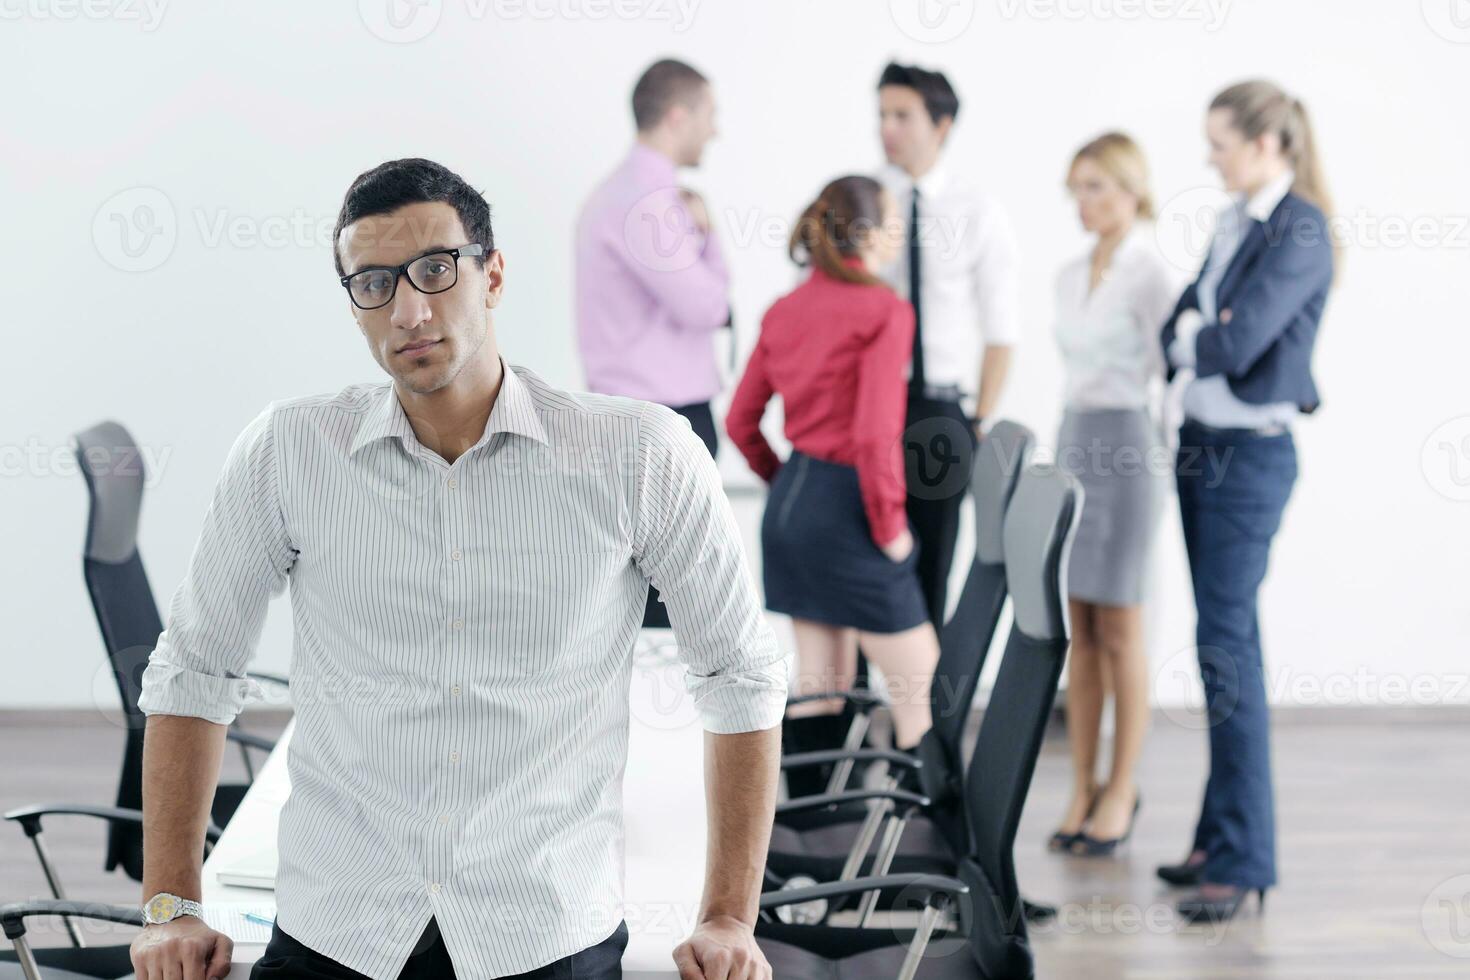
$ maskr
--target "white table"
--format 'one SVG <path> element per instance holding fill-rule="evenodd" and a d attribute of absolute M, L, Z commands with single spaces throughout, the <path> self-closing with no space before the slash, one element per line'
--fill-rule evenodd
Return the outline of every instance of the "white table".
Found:
<path fill-rule="evenodd" d="M 640 637 L 631 683 L 629 755 L 624 781 L 626 846 L 624 913 L 631 935 L 623 961 L 625 980 L 677 980 L 671 952 L 691 932 L 697 917 L 703 884 L 706 840 L 702 726 L 684 684 L 684 669 L 673 657 L 675 648 L 671 630 L 645 630 Z M 294 722 L 288 726 L 202 868 L 204 904 L 273 904 L 273 893 L 264 890 L 223 885 L 216 879 L 218 872 L 275 851 L 280 810 L 290 792 L 286 761 Z M 252 963 L 262 955 L 265 945 L 236 942 L 230 980 L 247 978 Z"/>

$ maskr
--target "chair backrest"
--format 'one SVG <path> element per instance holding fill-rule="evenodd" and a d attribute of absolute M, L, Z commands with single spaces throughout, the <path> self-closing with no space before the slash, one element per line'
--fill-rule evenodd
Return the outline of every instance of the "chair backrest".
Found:
<path fill-rule="evenodd" d="M 128 723 L 124 757 L 116 806 L 139 809 L 142 804 L 142 758 L 145 717 L 138 707 L 142 675 L 163 625 L 137 546 L 137 535 L 146 473 L 141 454 L 129 432 L 117 422 L 104 421 L 74 436 L 73 448 L 90 497 L 83 560 L 84 577 Z M 106 870 L 122 865 L 130 877 L 142 879 L 141 836 L 135 828 L 113 822 L 110 834 Z"/>
<path fill-rule="evenodd" d="M 1029 429 L 1011 421 L 999 421 L 976 449 L 971 484 L 976 552 L 955 610 L 941 631 L 941 649 L 934 695 L 934 726 L 946 746 L 958 760 L 961 741 L 981 672 L 1000 617 L 1006 595 L 1003 536 L 1005 516 L 1019 478 L 1034 448 L 1035 438 Z"/>
<path fill-rule="evenodd" d="M 1052 707 L 1068 644 L 1065 580 L 1068 555 L 1082 501 L 1082 489 L 1075 479 L 1053 466 L 1030 466 L 1022 473 L 1006 515 L 1003 536 L 1006 572 L 1013 612 L 1013 625 L 980 730 L 965 786 L 965 810 L 971 834 L 971 852 L 960 864 L 959 877 L 971 887 L 966 906 L 971 950 L 986 976 L 1030 976 L 1031 958 L 1013 860 L 1014 841 Z"/>
<path fill-rule="evenodd" d="M 1003 538 L 1005 514 L 1020 475 L 1034 447 L 1035 437 L 1028 428 L 1010 421 L 997 422 L 976 450 L 971 481 L 976 552 L 955 609 L 940 633 L 941 652 L 931 690 L 933 727 L 918 749 L 924 764 L 920 777 L 926 794 L 939 803 L 957 799 L 963 781 L 962 742 L 971 706 L 1004 605 L 1007 592 Z M 956 850 L 962 854 L 965 842 L 962 835 Z"/>

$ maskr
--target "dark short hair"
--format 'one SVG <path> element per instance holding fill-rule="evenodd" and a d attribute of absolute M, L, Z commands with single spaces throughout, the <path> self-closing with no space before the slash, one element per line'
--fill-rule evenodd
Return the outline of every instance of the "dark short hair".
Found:
<path fill-rule="evenodd" d="M 960 108 L 959 99 L 952 85 L 943 73 L 924 69 L 917 66 L 890 63 L 884 69 L 878 85 L 880 89 L 887 86 L 898 86 L 912 89 L 919 94 L 932 121 L 937 125 L 945 118 L 956 119 Z"/>
<path fill-rule="evenodd" d="M 454 207 L 468 237 L 467 245 L 477 243 L 484 246 L 484 255 L 476 260 L 482 265 L 494 248 L 490 206 L 482 195 L 457 174 L 438 163 L 423 158 L 406 158 L 383 163 L 361 174 L 352 182 L 344 198 L 334 229 L 332 243 L 334 261 L 339 276 L 345 274 L 338 245 L 341 233 L 345 227 L 365 217 L 387 214 L 409 204 L 432 202 L 444 202 Z"/>
<path fill-rule="evenodd" d="M 679 102 L 691 103 L 695 93 L 708 83 L 706 78 L 690 65 L 674 59 L 663 59 L 650 66 L 640 77 L 633 90 L 632 107 L 637 129 L 641 132 L 651 129 L 661 121 L 671 106 Z"/>

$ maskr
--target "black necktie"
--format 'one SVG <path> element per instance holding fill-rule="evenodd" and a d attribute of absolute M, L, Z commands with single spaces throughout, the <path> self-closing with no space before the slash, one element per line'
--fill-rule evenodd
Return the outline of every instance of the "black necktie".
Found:
<path fill-rule="evenodd" d="M 913 339 L 911 374 L 909 389 L 911 398 L 922 398 L 925 386 L 922 338 L 921 289 L 921 266 L 919 242 L 919 189 L 915 186 L 912 197 L 908 228 L 908 239 L 909 293 L 915 316 L 915 329 Z"/>

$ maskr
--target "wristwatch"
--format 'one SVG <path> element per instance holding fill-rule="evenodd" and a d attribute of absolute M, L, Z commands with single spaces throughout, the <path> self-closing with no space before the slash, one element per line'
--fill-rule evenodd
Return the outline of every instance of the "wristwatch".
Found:
<path fill-rule="evenodd" d="M 162 892 L 153 896 L 142 907 L 142 914 L 146 924 L 162 924 L 182 916 L 191 915 L 202 919 L 202 908 L 199 902 L 191 900 L 169 893 Z"/>

